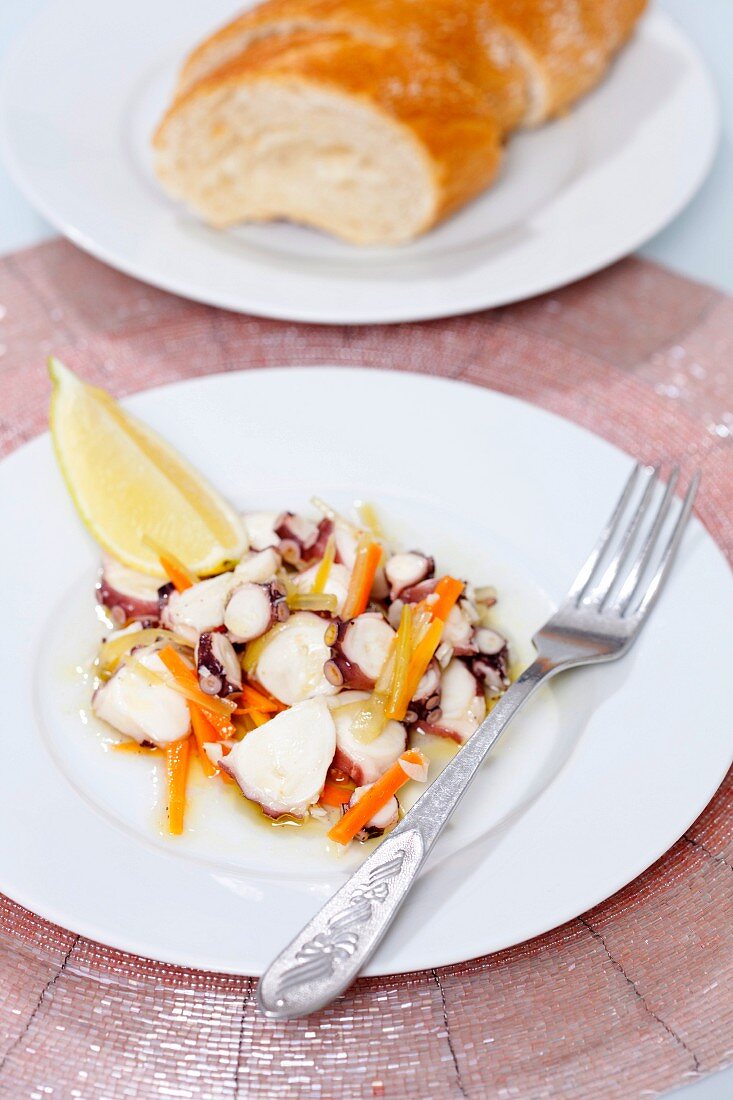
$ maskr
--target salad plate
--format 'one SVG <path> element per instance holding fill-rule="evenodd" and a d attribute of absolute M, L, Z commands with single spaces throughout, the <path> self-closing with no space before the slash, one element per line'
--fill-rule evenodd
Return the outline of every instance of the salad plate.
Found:
<path fill-rule="evenodd" d="M 243 226 L 225 232 L 209 229 L 164 196 L 152 173 L 150 137 L 171 96 L 178 66 L 192 45 L 242 7 L 241 1 L 133 0 L 112 10 L 91 0 L 53 0 L 16 43 L 5 61 L 0 88 L 0 143 L 15 180 L 35 207 L 75 244 L 122 271 L 179 295 L 232 310 L 270 317 L 324 323 L 386 323 L 454 315 L 524 299 L 576 280 L 632 252 L 675 217 L 701 184 L 712 162 L 719 131 L 718 107 L 711 81 L 694 47 L 665 15 L 655 9 L 647 14 L 603 83 L 565 118 L 511 139 L 499 181 L 483 196 L 420 241 L 393 249 L 357 249 L 288 223 Z M 49 94 L 48 74 L 53 72 L 53 95 Z"/>
<path fill-rule="evenodd" d="M 236 973 L 260 974 L 276 952 L 344 880 L 361 855 L 354 845 L 339 859 L 317 830 L 287 826 L 273 828 L 228 796 L 214 799 L 201 780 L 183 836 L 169 836 L 162 813 L 164 776 L 159 760 L 110 751 L 104 731 L 90 713 L 89 659 L 100 639 L 93 592 L 100 553 L 77 520 L 54 462 L 50 438 L 43 435 L 0 463 L 0 497 L 9 538 L 3 540 L 2 602 L 14 630 L 3 633 L 0 669 L 5 707 L 5 766 L 0 772 L 0 829 L 15 840 L 0 850 L 0 890 L 40 915 L 108 945 L 167 962 Z M 724 557 L 697 521 L 693 521 L 663 599 L 637 647 L 622 665 L 594 669 L 545 689 L 520 717 L 465 799 L 368 973 L 379 975 L 445 965 L 509 946 L 552 928 L 604 899 L 642 871 L 674 843 L 710 800 L 731 762 L 725 691 L 733 587 Z M 246 371 L 184 382 L 139 394 L 123 404 L 178 449 L 238 510 L 305 509 L 315 493 L 346 514 L 356 501 L 372 501 L 391 540 L 404 547 L 423 546 L 456 573 L 497 587 L 497 617 L 519 665 L 532 659 L 531 633 L 548 615 L 592 541 L 629 466 L 629 457 L 581 429 L 523 402 L 464 384 L 400 373 L 325 367 Z M 384 409 L 420 408 L 419 431 L 397 431 Z M 705 638 L 705 670 L 695 671 L 692 638 Z M 318 423 L 303 413 L 318 395 Z"/>

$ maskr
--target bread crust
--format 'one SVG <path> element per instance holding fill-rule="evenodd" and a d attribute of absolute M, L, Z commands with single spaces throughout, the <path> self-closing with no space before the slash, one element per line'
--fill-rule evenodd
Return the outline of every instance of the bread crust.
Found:
<path fill-rule="evenodd" d="M 646 0 L 481 0 L 489 12 L 492 20 L 501 28 L 530 67 L 530 102 L 523 125 L 536 125 L 563 113 L 602 79 L 612 57 L 629 36 L 646 5 Z"/>
<path fill-rule="evenodd" d="M 172 124 L 191 105 L 244 84 L 265 81 L 325 90 L 365 105 L 401 132 L 402 137 L 412 143 L 427 167 L 434 194 L 430 215 L 417 232 L 423 232 L 484 190 L 496 176 L 501 158 L 500 132 L 493 115 L 476 90 L 444 66 L 436 66 L 434 59 L 405 46 L 356 40 L 348 36 L 305 32 L 260 40 L 177 97 L 158 128 L 153 142 L 160 155 L 164 157 Z M 158 172 L 165 185 L 165 170 Z"/>
<path fill-rule="evenodd" d="M 259 37 L 305 31 L 349 34 L 353 37 L 387 45 L 403 43 L 420 52 L 430 54 L 477 88 L 494 114 L 502 131 L 512 130 L 525 115 L 529 103 L 526 70 L 502 28 L 496 24 L 486 3 L 473 0 L 266 0 L 261 4 L 245 12 L 201 43 L 187 58 L 180 73 L 178 91 L 182 92 L 244 50 Z"/>

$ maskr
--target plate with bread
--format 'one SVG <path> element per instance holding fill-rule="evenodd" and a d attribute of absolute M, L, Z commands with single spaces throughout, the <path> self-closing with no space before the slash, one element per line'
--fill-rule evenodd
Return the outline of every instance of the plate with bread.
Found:
<path fill-rule="evenodd" d="M 711 164 L 719 131 L 717 100 L 701 60 L 674 23 L 641 0 L 266 0 L 259 3 L 130 0 L 113 11 L 87 0 L 55 0 L 42 13 L 6 59 L 0 91 L 0 130 L 8 164 L 31 202 L 72 241 L 121 270 L 188 298 L 255 315 L 327 323 L 386 323 L 453 315 L 509 303 L 564 285 L 628 254 L 670 221 L 694 194 Z"/>

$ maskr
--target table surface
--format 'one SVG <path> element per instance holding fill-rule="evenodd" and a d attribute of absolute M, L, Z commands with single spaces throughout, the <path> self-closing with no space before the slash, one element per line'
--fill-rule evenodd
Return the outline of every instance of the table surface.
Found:
<path fill-rule="evenodd" d="M 703 54 L 716 82 L 722 106 L 723 130 L 721 145 L 710 176 L 690 205 L 673 223 L 649 242 L 641 253 L 689 276 L 733 293 L 733 203 L 733 66 L 730 62 L 730 44 L 733 39 L 733 3 L 728 0 L 658 0 L 659 6 L 670 14 L 685 30 Z M 34 211 L 19 192 L 0 162 L 0 254 L 32 245 L 55 235 L 55 231 Z M 49 0 L 3 0 L 0 10 L 0 58 L 7 47 Z M 668 1095 L 675 1100 L 729 1100 L 733 1093 L 733 1068 Z"/>

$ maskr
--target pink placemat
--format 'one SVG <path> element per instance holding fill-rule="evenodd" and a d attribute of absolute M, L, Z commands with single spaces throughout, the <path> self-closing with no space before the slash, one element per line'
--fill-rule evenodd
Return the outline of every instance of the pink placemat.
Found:
<path fill-rule="evenodd" d="M 652 1096 L 722 1067 L 733 1057 L 733 784 L 730 774 L 709 807 L 670 852 L 632 884 L 598 908 L 527 944 L 455 967 L 359 982 L 343 1000 L 301 1023 L 264 1021 L 253 1007 L 254 980 L 169 967 L 120 953 L 49 924 L 0 896 L 0 1098 L 241 1097 L 426 1100 L 453 1098 L 612 1100 Z M 697 513 L 731 560 L 733 553 L 733 300 L 646 263 L 631 259 L 558 293 L 498 311 L 438 322 L 382 328 L 332 328 L 286 324 L 223 313 L 152 290 L 101 265 L 58 240 L 0 261 L 0 455 L 44 429 L 49 392 L 44 359 L 51 350 L 85 375 L 120 395 L 179 378 L 264 365 L 328 362 L 369 365 L 455 377 L 522 397 L 590 428 L 647 463 L 682 459 L 684 474 L 701 465 L 704 477 Z"/>

